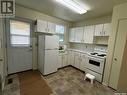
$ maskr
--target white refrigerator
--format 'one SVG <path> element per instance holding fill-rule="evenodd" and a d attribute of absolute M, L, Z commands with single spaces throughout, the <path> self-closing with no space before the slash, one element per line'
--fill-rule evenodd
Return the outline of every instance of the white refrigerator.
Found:
<path fill-rule="evenodd" d="M 47 75 L 53 73 L 57 71 L 57 65 L 58 59 L 59 49 L 58 51 L 59 45 L 59 40 L 58 36 L 54 35 L 46 36 L 48 35 L 44 36 L 46 35 L 42 35 L 38 37 L 38 69 L 43 75 Z"/>

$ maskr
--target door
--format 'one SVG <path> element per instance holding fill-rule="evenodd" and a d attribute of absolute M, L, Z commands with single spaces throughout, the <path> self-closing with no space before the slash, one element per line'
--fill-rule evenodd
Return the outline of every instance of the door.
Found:
<path fill-rule="evenodd" d="M 113 64 L 112 65 L 110 78 L 109 82 L 109 86 L 115 89 L 117 89 L 117 86 L 120 74 L 121 65 L 124 51 L 125 46 L 127 39 L 127 19 L 123 19 L 125 20 L 120 20 L 119 22 L 118 29 L 117 33 L 115 47 L 114 52 L 113 63 L 112 61 Z"/>
<path fill-rule="evenodd" d="M 44 73 L 42 74 L 46 75 L 51 73 L 56 72 L 58 67 L 57 66 L 58 57 L 59 53 L 58 55 L 58 50 L 45 50 L 45 56 L 44 69 Z"/>
<path fill-rule="evenodd" d="M 76 27 L 75 36 L 75 42 L 82 42 L 83 40 L 83 27 L 78 27 L 77 29 Z"/>
<path fill-rule="evenodd" d="M 75 42 L 75 28 L 71 28 L 69 32 L 69 41 L 71 42 Z"/>
<path fill-rule="evenodd" d="M 45 49 L 57 49 L 58 51 L 59 43 L 59 37 L 56 35 L 52 35 L 54 36 L 45 36 Z"/>
<path fill-rule="evenodd" d="M 17 19 L 10 19 L 12 20 L 8 20 L 7 25 L 8 30 L 7 31 L 7 57 L 8 61 L 7 59 L 8 67 L 8 74 L 10 74 L 23 71 L 32 69 L 32 48 L 31 35 L 32 27 L 31 29 L 32 23 L 31 21 L 28 21 L 20 19 L 21 20 Z"/>

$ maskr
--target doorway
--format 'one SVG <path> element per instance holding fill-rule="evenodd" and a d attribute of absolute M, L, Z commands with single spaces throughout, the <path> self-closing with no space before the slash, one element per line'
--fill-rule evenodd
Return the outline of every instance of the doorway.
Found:
<path fill-rule="evenodd" d="M 8 19 L 6 25 L 7 23 L 7 58 L 8 70 L 8 74 L 11 74 L 19 72 L 28 70 L 32 69 L 32 41 L 31 37 L 32 31 L 32 21 L 30 21 L 22 19 Z"/>

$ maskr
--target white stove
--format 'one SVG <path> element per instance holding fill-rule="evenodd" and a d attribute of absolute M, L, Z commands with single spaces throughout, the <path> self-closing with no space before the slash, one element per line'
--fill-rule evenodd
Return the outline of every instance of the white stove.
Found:
<path fill-rule="evenodd" d="M 87 67 L 88 71 L 87 69 L 88 73 L 89 73 L 95 76 L 96 77 L 96 81 L 97 80 L 100 82 L 102 82 L 104 70 L 106 59 L 106 49 L 104 48 L 98 48 L 98 47 L 94 49 L 94 52 L 92 52 L 88 53 L 88 58 Z"/>

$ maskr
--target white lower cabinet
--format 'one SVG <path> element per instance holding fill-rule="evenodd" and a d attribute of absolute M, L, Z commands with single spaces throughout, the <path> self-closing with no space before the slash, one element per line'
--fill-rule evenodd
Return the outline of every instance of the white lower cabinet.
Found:
<path fill-rule="evenodd" d="M 80 53 L 76 52 L 75 51 L 74 56 L 75 62 L 74 67 L 78 68 L 79 70 L 80 68 L 81 62 Z"/>
<path fill-rule="evenodd" d="M 63 54 L 62 57 L 62 67 L 68 66 L 67 54 Z"/>
<path fill-rule="evenodd" d="M 85 71 L 86 71 L 86 65 L 88 61 L 87 59 L 87 55 L 85 54 L 81 54 L 81 61 L 80 70 Z"/>
<path fill-rule="evenodd" d="M 86 71 L 88 60 L 87 54 L 82 53 L 73 51 L 72 50 L 68 50 L 68 53 L 67 54 L 63 54 L 59 55 L 58 62 L 58 68 L 60 68 L 70 65 L 74 67 L 83 71 Z"/>
<path fill-rule="evenodd" d="M 68 64 L 83 71 L 86 71 L 88 60 L 87 54 L 82 53 L 69 50 L 68 53 Z"/>
<path fill-rule="evenodd" d="M 62 68 L 62 55 L 59 55 L 58 58 L 58 68 Z"/>
<path fill-rule="evenodd" d="M 68 55 L 66 54 L 60 54 L 58 58 L 58 68 L 61 68 L 69 65 L 68 62 Z"/>
<path fill-rule="evenodd" d="M 68 51 L 68 65 L 70 65 L 74 66 L 74 52 L 72 51 Z"/>

